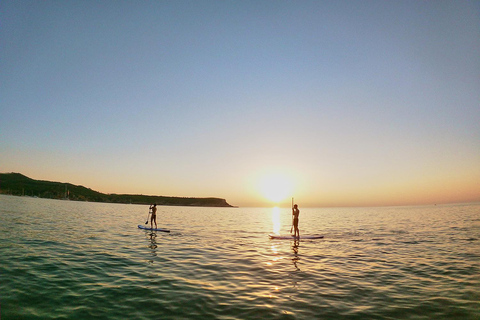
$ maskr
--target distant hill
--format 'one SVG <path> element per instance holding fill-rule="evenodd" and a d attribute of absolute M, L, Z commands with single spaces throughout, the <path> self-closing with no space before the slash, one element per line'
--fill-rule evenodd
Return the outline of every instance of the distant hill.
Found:
<path fill-rule="evenodd" d="M 42 198 L 59 199 L 65 199 L 77 201 L 104 202 L 110 203 L 141 204 L 149 204 L 156 203 L 157 205 L 174 206 L 222 207 L 233 207 L 224 200 L 226 199 L 216 198 L 170 197 L 160 196 L 137 195 L 123 194 L 104 194 L 85 187 L 68 183 L 55 182 L 39 180 L 35 180 L 18 173 L 0 173 L 0 194 L 5 194 L 21 196 L 30 196 Z"/>

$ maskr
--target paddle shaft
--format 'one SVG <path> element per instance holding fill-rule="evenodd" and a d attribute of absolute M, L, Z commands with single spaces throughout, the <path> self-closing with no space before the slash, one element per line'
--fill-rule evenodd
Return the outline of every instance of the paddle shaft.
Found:
<path fill-rule="evenodd" d="M 148 219 L 151 213 L 151 210 L 149 210 L 149 212 L 147 216 L 147 220 L 146 220 L 145 224 L 148 224 Z"/>

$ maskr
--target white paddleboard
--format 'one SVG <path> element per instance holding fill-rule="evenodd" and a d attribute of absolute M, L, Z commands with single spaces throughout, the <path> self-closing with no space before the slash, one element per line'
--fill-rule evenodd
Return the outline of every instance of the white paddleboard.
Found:
<path fill-rule="evenodd" d="M 275 235 L 271 234 L 269 235 L 270 239 L 292 239 L 294 240 L 299 238 L 292 235 Z M 300 237 L 300 241 L 302 239 L 321 239 L 325 237 L 322 235 L 301 235 Z"/>
<path fill-rule="evenodd" d="M 170 230 L 169 229 L 161 228 L 150 228 L 149 226 L 139 225 L 138 224 L 138 228 L 151 231 L 155 231 L 168 232 L 169 234 Z"/>

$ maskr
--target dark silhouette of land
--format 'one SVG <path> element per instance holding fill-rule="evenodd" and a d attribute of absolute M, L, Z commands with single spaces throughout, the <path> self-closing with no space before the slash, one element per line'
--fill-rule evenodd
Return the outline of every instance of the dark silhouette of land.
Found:
<path fill-rule="evenodd" d="M 157 205 L 172 206 L 187 206 L 210 207 L 233 207 L 224 200 L 226 199 L 216 198 L 172 197 L 162 196 L 136 195 L 126 194 L 104 194 L 82 186 L 65 183 L 39 180 L 35 180 L 18 173 L 0 173 L 0 194 L 4 194 L 54 199 L 61 199 L 79 201 L 102 202 L 113 203 L 136 204 L 149 204 L 156 203 Z"/>

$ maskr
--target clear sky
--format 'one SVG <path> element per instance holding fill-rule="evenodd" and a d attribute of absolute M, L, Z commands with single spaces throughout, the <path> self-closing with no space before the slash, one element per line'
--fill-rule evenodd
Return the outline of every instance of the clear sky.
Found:
<path fill-rule="evenodd" d="M 77 1 L 2 1 L 0 7 L 0 172 L 20 172 L 32 178 L 75 183 L 101 192 L 224 198 L 232 205 L 245 206 L 289 205 L 292 196 L 301 206 L 401 205 L 480 201 L 480 1 Z"/>

